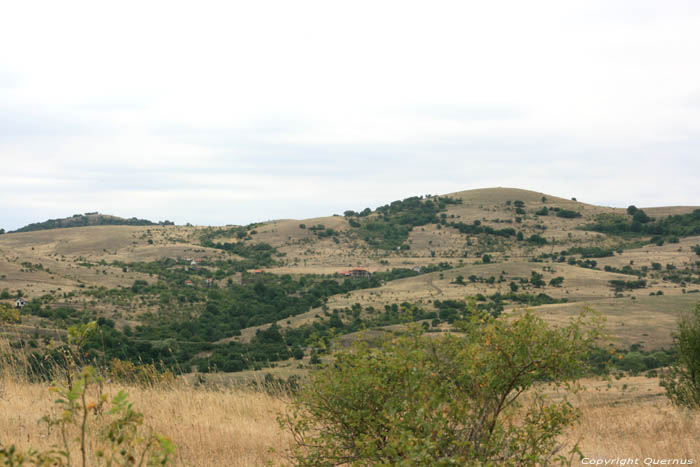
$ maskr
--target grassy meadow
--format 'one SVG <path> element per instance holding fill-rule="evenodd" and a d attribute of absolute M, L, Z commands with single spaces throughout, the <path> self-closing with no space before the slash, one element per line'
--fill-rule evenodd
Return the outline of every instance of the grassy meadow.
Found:
<path fill-rule="evenodd" d="M 246 385 L 216 383 L 199 386 L 184 378 L 163 386 L 106 383 L 105 393 L 112 396 L 122 389 L 127 391 L 136 409 L 143 412 L 147 427 L 170 438 L 177 447 L 175 465 L 190 466 L 237 466 L 290 465 L 285 453 L 292 440 L 290 434 L 280 429 L 276 417 L 286 410 L 290 396 L 283 392 L 257 390 Z M 579 423 L 573 426 L 561 440 L 569 449 L 577 441 L 584 456 L 591 458 L 664 458 L 691 458 L 697 462 L 700 451 L 700 416 L 671 406 L 665 396 L 657 378 L 627 376 L 609 381 L 596 378 L 582 381 L 585 391 L 571 396 L 574 405 L 584 410 Z M 13 444 L 19 448 L 48 449 L 60 443 L 58 431 L 49 432 L 44 424 L 38 423 L 42 416 L 55 412 L 54 394 L 50 392 L 48 383 L 33 383 L 11 371 L 4 371 L 0 377 L 0 441 L 6 445 Z M 573 465 L 579 465 L 579 459 L 575 456 Z M 559 393 L 552 393 L 550 397 L 562 397 Z M 72 447 L 77 452 L 79 445 L 75 442 Z"/>

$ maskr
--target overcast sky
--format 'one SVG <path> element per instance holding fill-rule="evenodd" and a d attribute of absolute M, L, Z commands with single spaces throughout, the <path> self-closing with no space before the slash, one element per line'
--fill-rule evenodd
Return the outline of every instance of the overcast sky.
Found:
<path fill-rule="evenodd" d="M 412 195 L 497 186 L 520 187 L 609 206 L 700 205 L 700 2 L 695 0 L 569 1 L 322 1 L 160 2 L 32 1 L 2 2 L 0 22 L 0 227 L 10 230 L 30 223 L 89 211 L 205 225 L 239 224 L 278 218 L 304 218 L 372 207 Z"/>

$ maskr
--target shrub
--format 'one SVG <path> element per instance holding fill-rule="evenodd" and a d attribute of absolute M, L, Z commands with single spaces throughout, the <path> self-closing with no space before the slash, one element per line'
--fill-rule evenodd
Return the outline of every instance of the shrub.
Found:
<path fill-rule="evenodd" d="M 694 310 L 683 315 L 679 320 L 677 332 L 673 335 L 675 348 L 678 352 L 678 362 L 672 366 L 662 375 L 661 384 L 666 390 L 667 395 L 673 404 L 697 410 L 700 409 L 700 305 L 696 305 Z"/>
<path fill-rule="evenodd" d="M 626 290 L 630 290 L 642 288 L 645 288 L 647 284 L 646 280 L 643 279 L 628 281 L 618 279 L 608 280 L 610 286 L 616 291 L 620 292 Z"/>
<path fill-rule="evenodd" d="M 550 286 L 559 287 L 561 287 L 565 277 L 559 276 L 558 277 L 552 278 L 549 283 Z"/>
<path fill-rule="evenodd" d="M 513 321 L 474 319 L 457 325 L 465 337 L 450 335 L 428 339 L 417 326 L 403 336 L 387 339 L 378 348 L 358 339 L 349 349 L 335 354 L 333 361 L 314 374 L 293 401 L 288 413 L 279 417 L 281 425 L 291 431 L 295 442 L 290 454 L 297 465 L 548 465 L 554 462 L 567 463 L 559 439 L 565 428 L 579 417 L 579 413 L 566 398 L 546 401 L 534 383 L 546 380 L 558 387 L 577 377 L 584 369 L 584 357 L 600 329 L 599 322 L 582 315 L 565 327 L 553 329 L 529 311 Z M 531 403 L 522 405 L 519 398 L 525 390 L 529 392 Z M 575 444 L 569 454 L 579 451 Z"/>
<path fill-rule="evenodd" d="M 537 234 L 534 234 L 528 238 L 528 242 L 537 245 L 542 245 L 547 244 L 547 240 L 543 237 Z"/>
<path fill-rule="evenodd" d="M 556 216 L 563 218 L 576 218 L 581 217 L 581 215 L 578 211 L 568 210 L 563 209 L 556 212 Z"/>
<path fill-rule="evenodd" d="M 20 314 L 18 310 L 9 305 L 0 302 L 0 325 L 8 323 L 17 323 L 21 322 Z"/>

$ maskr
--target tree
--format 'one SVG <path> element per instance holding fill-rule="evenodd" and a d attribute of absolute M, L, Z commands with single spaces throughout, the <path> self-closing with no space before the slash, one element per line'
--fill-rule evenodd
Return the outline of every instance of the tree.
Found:
<path fill-rule="evenodd" d="M 700 303 L 693 310 L 682 315 L 678 323 L 677 332 L 673 335 L 674 341 L 674 346 L 678 353 L 678 361 L 662 376 L 661 384 L 666 390 L 667 395 L 673 404 L 696 410 L 700 409 Z"/>
<path fill-rule="evenodd" d="M 466 322 L 456 322 L 464 337 L 449 335 L 429 339 L 417 325 L 404 335 L 386 340 L 377 347 L 358 339 L 349 350 L 336 352 L 332 362 L 310 376 L 309 382 L 292 401 L 289 411 L 278 419 L 291 433 L 295 442 L 290 454 L 298 465 L 548 465 L 567 462 L 561 451 L 560 438 L 565 428 L 579 417 L 579 413 L 566 398 L 545 400 L 535 383 L 544 380 L 557 387 L 576 388 L 570 381 L 582 374 L 588 350 L 601 331 L 600 321 L 582 314 L 566 327 L 552 328 L 529 311 L 516 320 L 490 320 L 476 316 Z M 529 403 L 523 404 L 520 397 L 527 390 Z M 575 444 L 569 453 L 579 452 Z"/>
<path fill-rule="evenodd" d="M 484 254 L 482 257 L 482 262 L 486 264 L 491 263 L 492 259 L 491 255 L 487 254 Z"/>
<path fill-rule="evenodd" d="M 530 282 L 533 286 L 533 287 L 538 288 L 542 287 L 546 285 L 545 281 L 543 279 L 543 275 L 535 271 L 531 271 L 531 275 Z"/>
<path fill-rule="evenodd" d="M 561 286 L 564 280 L 564 277 L 560 276 L 554 278 L 552 278 L 549 283 L 550 286 L 558 287 L 562 287 Z"/>
<path fill-rule="evenodd" d="M 638 210 L 637 209 L 632 217 L 633 218 L 633 222 L 643 224 L 650 222 L 652 220 L 643 210 L 639 209 Z"/>
<path fill-rule="evenodd" d="M 547 244 L 547 240 L 543 237 L 537 234 L 534 234 L 528 238 L 528 242 L 537 245 L 542 245 Z"/>

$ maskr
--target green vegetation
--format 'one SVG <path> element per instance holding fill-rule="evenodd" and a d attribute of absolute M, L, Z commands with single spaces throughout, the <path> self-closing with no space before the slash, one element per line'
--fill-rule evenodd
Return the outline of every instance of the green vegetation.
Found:
<path fill-rule="evenodd" d="M 662 385 L 665 389 L 670 400 L 676 405 L 696 410 L 700 409 L 700 305 L 697 305 L 693 310 L 683 315 L 679 321 L 677 331 L 674 335 L 674 347 L 678 353 L 678 360 L 662 377 Z"/>
<path fill-rule="evenodd" d="M 582 316 L 564 328 L 552 329 L 530 312 L 513 321 L 486 320 L 476 317 L 458 325 L 465 337 L 445 336 L 427 339 L 417 327 L 407 334 L 387 340 L 377 348 L 363 342 L 356 342 L 350 351 L 336 352 L 332 363 L 312 375 L 309 382 L 293 401 L 291 411 L 279 420 L 292 433 L 296 447 L 291 453 L 298 465 L 334 465 L 344 463 L 363 465 L 548 465 L 567 462 L 558 440 L 566 428 L 579 417 L 579 413 L 566 398 L 559 401 L 545 400 L 535 383 L 544 380 L 555 386 L 565 385 L 585 371 L 584 357 L 599 333 L 600 324 Z M 520 396 L 528 390 L 532 401 L 523 407 Z M 569 454 L 577 452 L 575 445 Z"/>
<path fill-rule="evenodd" d="M 168 220 L 155 223 L 151 221 L 143 219 L 138 219 L 134 217 L 128 219 L 95 213 L 88 213 L 84 214 L 76 214 L 71 217 L 62 219 L 52 219 L 42 222 L 30 224 L 14 231 L 15 233 L 64 228 L 103 225 L 125 225 L 140 226 L 163 225 L 174 225 L 174 223 Z"/>
<path fill-rule="evenodd" d="M 618 279 L 609 280 L 609 284 L 615 291 L 620 292 L 626 290 L 632 290 L 636 289 L 645 288 L 647 284 L 647 281 L 643 279 L 628 281 Z"/>
<path fill-rule="evenodd" d="M 700 209 L 696 209 L 692 213 L 672 216 L 657 220 L 650 218 L 641 210 L 635 208 L 634 213 L 631 218 L 619 215 L 603 214 L 598 216 L 595 223 L 583 226 L 583 230 L 591 230 L 604 233 L 622 235 L 647 235 L 667 237 L 684 237 L 696 235 L 700 235 Z"/>
<path fill-rule="evenodd" d="M 247 243 L 254 231 L 255 223 L 245 227 L 223 228 L 210 228 L 205 230 L 200 237 L 200 244 L 206 247 L 223 250 L 245 258 L 245 261 L 238 261 L 236 269 L 240 272 L 248 269 L 255 268 L 272 266 L 276 264 L 273 255 L 277 253 L 276 249 L 270 245 L 264 242 L 254 243 Z M 240 240 L 233 242 L 215 242 L 214 240 L 221 237 L 230 238 L 234 237 Z"/>
<path fill-rule="evenodd" d="M 309 230 L 313 232 L 318 238 L 324 238 L 333 237 L 339 234 L 333 228 L 326 228 L 323 224 L 319 224 L 315 226 L 309 227 Z"/>
<path fill-rule="evenodd" d="M 495 229 L 489 226 L 483 226 L 478 220 L 471 224 L 467 224 L 462 222 L 451 222 L 447 224 L 450 227 L 457 229 L 460 233 L 465 234 L 477 235 L 478 234 L 486 234 L 504 237 L 510 237 L 516 235 L 515 229 L 511 228 L 499 229 Z"/>
<path fill-rule="evenodd" d="M 679 353 L 674 349 L 660 349 L 652 351 L 648 351 L 642 350 L 638 344 L 634 344 L 628 349 L 623 350 L 613 349 L 605 349 L 598 347 L 591 348 L 587 358 L 594 374 L 608 374 L 612 370 L 618 370 L 628 372 L 632 374 L 638 374 L 644 372 L 654 372 L 660 368 L 666 367 L 676 362 Z"/>
<path fill-rule="evenodd" d="M 558 217 L 570 219 L 573 218 L 577 218 L 583 216 L 579 212 L 571 210 L 561 209 L 555 208 L 553 209 L 556 213 L 557 218 Z"/>
<path fill-rule="evenodd" d="M 517 289 L 517 283 L 514 291 L 511 286 L 511 292 L 503 294 L 498 292 L 488 296 L 482 294 L 478 294 L 473 298 L 474 302 L 455 300 L 435 300 L 433 304 L 439 310 L 438 318 L 451 324 L 456 320 L 464 319 L 471 315 L 469 310 L 474 309 L 482 313 L 487 313 L 494 317 L 498 317 L 504 310 L 505 306 L 510 305 L 515 305 L 538 306 L 548 304 L 563 303 L 567 303 L 568 299 L 556 299 L 544 293 L 540 293 L 536 295 L 524 292 L 516 293 Z M 539 287 L 539 283 L 533 286 Z"/>
<path fill-rule="evenodd" d="M 547 244 L 547 240 L 543 237 L 537 234 L 534 234 L 527 239 L 528 243 L 534 244 L 539 246 Z"/>
<path fill-rule="evenodd" d="M 560 253 L 562 256 L 579 254 L 584 258 L 598 258 L 609 257 L 614 256 L 614 252 L 613 248 L 603 248 L 596 246 L 589 247 L 573 247 L 567 250 Z"/>
<path fill-rule="evenodd" d="M 4 303 L 0 303 L 0 325 L 7 324 L 17 323 L 21 322 L 20 314 L 18 310 L 9 305 Z"/>
<path fill-rule="evenodd" d="M 237 260 L 202 262 L 200 268 L 190 269 L 188 261 L 163 259 L 147 263 L 114 263 L 114 265 L 149 274 L 157 279 L 152 282 L 137 280 L 128 288 L 89 288 L 82 293 L 91 299 L 116 306 L 130 307 L 135 303 L 146 304 L 157 307 L 157 312 L 146 311 L 140 318 L 143 324 L 132 328 L 117 329 L 113 320 L 102 317 L 96 320 L 98 332 L 86 340 L 83 350 L 89 361 L 111 362 L 116 360 L 133 364 L 152 364 L 160 371 L 168 369 L 174 372 L 189 371 L 193 366 L 202 371 L 238 371 L 262 366 L 297 355 L 314 333 L 320 336 L 330 336 L 333 328 L 344 333 L 353 332 L 368 326 L 379 326 L 420 319 L 433 318 L 437 315 L 413 307 L 407 319 L 408 303 L 401 310 L 390 308 L 383 313 L 370 309 L 362 319 L 357 312 L 334 311 L 331 320 L 298 329 L 282 331 L 275 327 L 260 332 L 248 343 L 231 342 L 226 344 L 216 344 L 221 339 L 238 335 L 242 329 L 276 322 L 323 306 L 330 296 L 378 286 L 383 282 L 414 276 L 420 273 L 411 269 L 400 268 L 379 272 L 367 278 L 342 278 L 307 275 L 294 278 L 290 275 L 250 274 L 244 271 L 239 284 L 227 278 L 242 266 Z M 89 322 L 95 318 L 94 312 L 66 306 L 46 307 L 41 299 L 32 299 L 22 312 L 43 318 L 62 328 Z M 61 352 L 70 350 L 60 347 L 45 352 L 33 351 L 29 357 L 33 374 L 50 380 L 52 366 L 64 364 Z M 421 273 L 452 269 L 448 262 L 423 267 Z M 224 280 L 227 284 L 221 287 L 204 279 Z M 210 352 L 209 358 L 195 357 L 199 352 Z M 189 280 L 193 286 L 183 286 Z"/>
<path fill-rule="evenodd" d="M 557 287 L 561 287 L 565 279 L 565 278 L 561 276 L 557 276 L 559 277 L 552 278 L 549 283 L 550 286 Z"/>
<path fill-rule="evenodd" d="M 374 211 L 375 216 L 369 216 L 373 212 L 368 208 L 359 213 L 352 211 L 346 211 L 345 215 L 349 220 L 350 225 L 363 240 L 373 247 L 386 250 L 401 249 L 408 249 L 409 245 L 405 244 L 409 234 L 414 227 L 441 222 L 438 214 L 446 210 L 447 204 L 461 204 L 461 200 L 445 197 L 433 197 L 429 198 L 417 197 L 412 197 L 399 201 L 395 201 L 387 205 L 379 207 Z"/>

